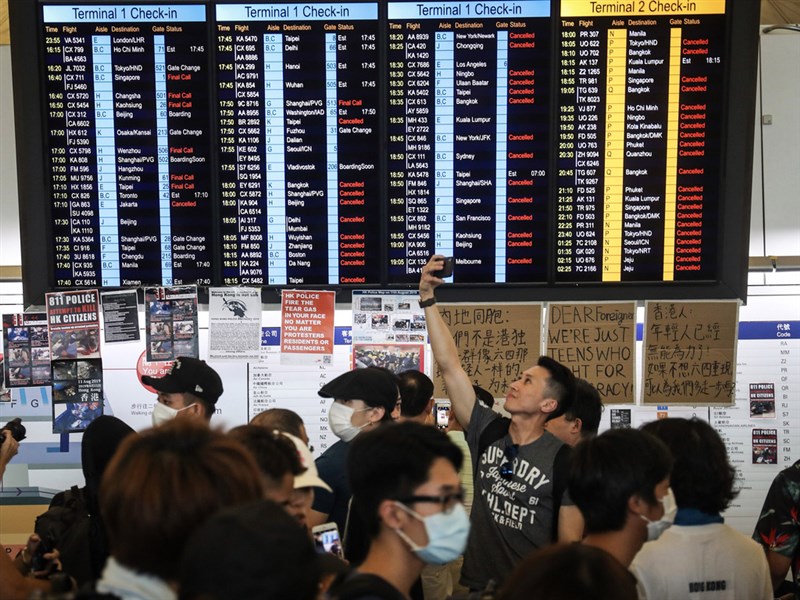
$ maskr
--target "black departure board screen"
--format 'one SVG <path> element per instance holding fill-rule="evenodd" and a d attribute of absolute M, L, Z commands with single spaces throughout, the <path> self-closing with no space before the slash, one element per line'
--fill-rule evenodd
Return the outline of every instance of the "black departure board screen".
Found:
<path fill-rule="evenodd" d="M 56 287 L 131 286 L 152 283 L 168 285 L 190 283 L 211 284 L 212 273 L 211 143 L 208 104 L 209 86 L 206 6 L 183 4 L 50 5 L 41 5 L 41 37 L 43 44 L 46 153 L 46 174 L 49 178 Z"/>
<path fill-rule="evenodd" d="M 654 2 L 594 2 L 586 0 L 562 0 L 560 17 L 558 113 L 556 280 L 560 282 L 597 282 L 714 280 L 717 274 L 722 147 L 726 17 L 724 0 L 700 0 L 676 3 Z"/>
<path fill-rule="evenodd" d="M 360 3 L 222 4 L 216 6 L 217 95 L 220 142 L 219 153 L 223 283 L 228 284 L 286 285 L 309 284 L 378 284 L 381 276 L 380 170 L 380 138 L 378 4 Z"/>
<path fill-rule="evenodd" d="M 290 287 L 336 288 L 344 302 L 353 288 L 416 286 L 422 267 L 433 253 L 454 257 L 454 273 L 441 290 L 442 300 L 457 300 L 467 287 L 473 300 L 607 300 L 746 297 L 759 37 L 757 3 L 729 0 L 405 0 L 289 1 L 242 3 L 238 0 L 76 0 L 9 0 L 13 81 L 25 299 L 38 304 L 50 290 L 196 284 L 263 287 L 267 303 L 273 290 Z"/>
<path fill-rule="evenodd" d="M 455 257 L 454 283 L 545 282 L 548 272 L 548 214 L 550 72 L 550 1 L 388 2 L 388 182 L 389 282 L 417 282 L 421 268 L 433 252 Z"/>

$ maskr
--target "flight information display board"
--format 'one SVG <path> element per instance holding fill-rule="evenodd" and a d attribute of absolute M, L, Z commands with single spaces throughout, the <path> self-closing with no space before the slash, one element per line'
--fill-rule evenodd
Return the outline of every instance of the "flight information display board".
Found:
<path fill-rule="evenodd" d="M 649 2 L 596 2 L 581 0 L 562 0 L 560 18 L 558 116 L 556 282 L 601 282 L 714 280 L 717 276 L 721 166 L 723 151 L 723 101 L 726 37 L 725 0 L 705 0 L 677 3 Z"/>
<path fill-rule="evenodd" d="M 377 2 L 361 3 L 223 4 L 216 6 L 216 40 L 220 178 L 223 283 L 267 285 L 328 284 L 378 284 L 381 276 L 379 51 Z"/>
<path fill-rule="evenodd" d="M 41 5 L 41 38 L 43 42 L 47 153 L 56 287 L 166 285 L 193 283 L 210 285 L 212 277 L 211 141 L 208 106 L 209 87 L 207 15 L 203 4 L 51 5 Z"/>
<path fill-rule="evenodd" d="M 455 283 L 545 282 L 548 272 L 548 194 L 550 70 L 550 1 L 544 1 L 388 2 L 388 191 L 389 283 L 410 283 L 418 280 L 420 270 L 432 253 L 455 256 Z"/>

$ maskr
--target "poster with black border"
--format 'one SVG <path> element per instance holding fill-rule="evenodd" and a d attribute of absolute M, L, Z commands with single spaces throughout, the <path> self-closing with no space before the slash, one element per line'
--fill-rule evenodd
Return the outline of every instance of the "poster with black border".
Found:
<path fill-rule="evenodd" d="M 87 290 L 51 293 L 46 294 L 47 321 L 51 354 L 51 361 L 100 358 L 99 292 L 95 290 Z"/>
<path fill-rule="evenodd" d="M 6 387 L 26 387 L 47 385 L 51 383 L 49 338 L 47 328 L 47 313 L 18 313 L 16 314 L 4 314 L 2 318 L 5 359 L 3 363 Z"/>
<path fill-rule="evenodd" d="M 778 463 L 778 440 L 777 429 L 752 429 L 752 460 L 753 464 L 766 464 L 773 465 Z"/>
<path fill-rule="evenodd" d="M 103 414 L 103 380 L 102 359 L 57 360 L 52 362 L 53 426 L 53 433 L 60 434 L 84 431 L 93 420 Z"/>
<path fill-rule="evenodd" d="M 181 357 L 199 358 L 198 313 L 197 286 L 152 287 L 145 289 L 145 313 L 146 327 L 145 336 L 147 356 L 147 361 L 166 361 Z"/>
<path fill-rule="evenodd" d="M 103 314 L 104 336 L 105 343 L 116 343 L 136 341 L 140 340 L 137 290 L 120 290 L 101 293 L 101 302 Z"/>

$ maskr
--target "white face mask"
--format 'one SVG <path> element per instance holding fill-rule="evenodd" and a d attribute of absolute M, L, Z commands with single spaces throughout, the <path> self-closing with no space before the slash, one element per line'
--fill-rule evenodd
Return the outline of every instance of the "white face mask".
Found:
<path fill-rule="evenodd" d="M 652 521 L 643 515 L 639 515 L 647 524 L 647 541 L 653 541 L 659 538 L 663 532 L 673 524 L 677 510 L 677 506 L 673 492 L 669 487 L 667 493 L 659 502 L 663 505 L 664 515 L 658 520 Z"/>
<path fill-rule="evenodd" d="M 370 410 L 370 407 L 356 410 L 349 406 L 334 401 L 328 412 L 328 422 L 331 430 L 337 437 L 346 442 L 350 442 L 356 437 L 363 427 L 369 426 L 369 421 L 360 427 L 352 424 L 352 417 L 354 413 Z"/>
<path fill-rule="evenodd" d="M 162 403 L 157 401 L 154 406 L 152 414 L 152 422 L 154 427 L 157 427 L 175 418 L 178 414 L 178 413 L 195 405 L 195 403 L 180 409 L 171 408 Z"/>

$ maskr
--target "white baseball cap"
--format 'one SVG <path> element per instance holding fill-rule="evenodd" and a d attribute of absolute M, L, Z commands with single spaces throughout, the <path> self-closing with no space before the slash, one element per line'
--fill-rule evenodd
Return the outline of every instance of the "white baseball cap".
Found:
<path fill-rule="evenodd" d="M 301 474 L 295 476 L 294 483 L 294 488 L 297 489 L 311 487 L 317 487 L 332 492 L 332 490 L 326 482 L 320 478 L 311 452 L 307 445 L 299 438 L 291 434 L 284 432 L 279 432 L 293 442 L 297 450 L 302 467 L 306 470 Z"/>

